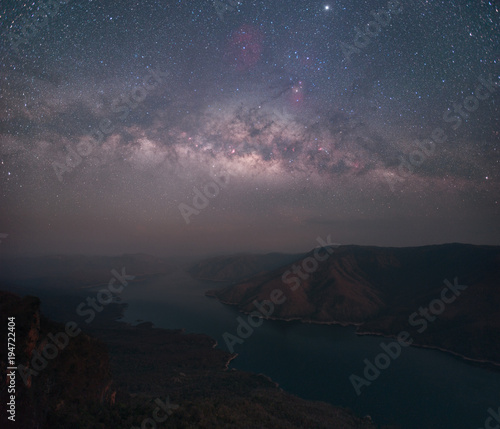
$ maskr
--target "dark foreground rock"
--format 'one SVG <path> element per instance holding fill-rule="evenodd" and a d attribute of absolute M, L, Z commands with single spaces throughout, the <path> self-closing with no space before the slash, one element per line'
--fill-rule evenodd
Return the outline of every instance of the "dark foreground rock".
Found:
<path fill-rule="evenodd" d="M 55 428 L 60 429 L 101 429 L 162 426 L 172 428 L 265 428 L 271 429 L 312 428 L 376 428 L 369 417 L 359 418 L 347 410 L 319 402 L 306 401 L 282 391 L 277 385 L 265 376 L 227 369 L 227 364 L 235 356 L 215 348 L 215 342 L 207 336 L 153 328 L 149 323 L 134 326 L 114 321 L 122 312 L 122 305 L 111 304 L 105 312 L 83 331 L 71 339 L 66 346 L 36 374 L 29 375 L 25 385 L 19 371 L 16 375 L 16 423 L 8 422 L 4 405 L 1 410 L 2 427 L 33 429 Z M 34 297 L 20 297 L 7 292 L 0 292 L 0 319 L 3 326 L 7 326 L 7 317 L 16 317 L 16 364 L 26 366 L 25 375 L 37 367 L 32 359 L 40 353 L 43 357 L 48 335 L 66 331 L 64 326 L 40 315 L 40 301 Z M 3 353 L 0 362 L 3 379 L 0 402 L 5 405 L 7 399 L 5 376 L 7 364 Z M 0 340 L 2 350 L 6 350 L 6 331 L 2 328 Z"/>

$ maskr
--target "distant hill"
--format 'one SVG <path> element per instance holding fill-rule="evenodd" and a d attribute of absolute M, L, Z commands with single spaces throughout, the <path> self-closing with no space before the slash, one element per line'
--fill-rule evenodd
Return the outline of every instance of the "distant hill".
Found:
<path fill-rule="evenodd" d="M 26 284 L 26 281 L 42 280 L 46 283 L 50 282 L 52 287 L 73 288 L 103 284 L 108 284 L 112 268 L 120 272 L 124 267 L 127 274 L 137 276 L 151 275 L 171 272 L 179 267 L 178 261 L 170 259 L 165 259 L 146 254 L 139 253 L 137 254 L 125 254 L 118 256 L 61 255 L 28 257 L 13 257 L 0 259 L 0 281 Z"/>
<path fill-rule="evenodd" d="M 239 254 L 231 256 L 223 256 L 215 257 L 203 260 L 190 267 L 189 272 L 195 277 L 201 280 L 207 280 L 224 282 L 225 281 L 233 282 L 240 281 L 261 272 L 288 264 L 305 255 L 303 254 L 290 254 L 270 253 L 265 255 L 253 254 Z"/>
<path fill-rule="evenodd" d="M 371 333 L 391 336 L 405 330 L 411 333 L 415 344 L 445 349 L 470 359 L 500 364 L 500 247 L 459 244 L 447 244 L 408 248 L 388 248 L 361 246 L 344 246 L 319 252 L 323 261 L 314 261 L 315 250 L 284 266 L 266 271 L 221 289 L 206 292 L 225 303 L 237 306 L 242 312 L 249 313 L 257 309 L 253 301 L 269 300 L 274 290 L 282 291 L 284 302 L 276 305 L 267 317 L 286 320 L 298 319 L 307 322 L 353 324 L 358 325 L 358 333 Z M 232 258 L 226 258 L 226 268 L 220 261 L 216 272 L 236 272 Z M 432 303 L 436 315 L 431 312 L 428 321 L 420 312 L 420 308 L 426 309 Z M 467 288 L 458 288 L 459 297 L 453 294 L 454 280 Z M 443 280 L 450 281 L 451 290 Z M 445 300 L 454 302 L 442 302 L 442 292 Z"/>

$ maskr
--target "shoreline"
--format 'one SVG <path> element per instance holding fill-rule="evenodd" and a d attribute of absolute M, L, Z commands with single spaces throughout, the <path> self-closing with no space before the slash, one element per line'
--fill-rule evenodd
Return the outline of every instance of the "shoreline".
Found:
<path fill-rule="evenodd" d="M 444 353 L 450 354 L 466 361 L 481 365 L 482 366 L 489 367 L 493 370 L 500 370 L 500 362 L 491 361 L 491 360 L 473 358 L 466 356 L 454 351 L 437 346 L 429 345 L 421 343 L 417 343 L 414 341 L 410 346 L 414 347 L 423 348 L 440 351 Z M 378 336 L 387 338 L 396 339 L 398 335 L 376 332 L 364 331 L 356 331 L 356 335 L 361 336 L 365 335 L 368 336 Z"/>
<path fill-rule="evenodd" d="M 118 307 L 117 314 L 109 316 L 109 319 L 116 323 L 123 324 L 127 327 L 138 327 L 140 324 L 143 329 L 157 329 L 165 331 L 178 332 L 184 335 L 190 335 L 185 330 L 185 328 L 175 329 L 164 328 L 156 326 L 153 322 L 141 320 L 135 325 L 129 322 L 119 319 L 124 319 L 125 315 L 125 311 L 128 306 L 128 303 L 111 303 L 110 305 L 114 305 Z M 192 333 L 196 335 L 201 335 L 209 338 L 212 342 L 212 349 L 215 349 L 219 345 L 217 340 L 206 334 L 202 333 Z M 225 364 L 225 370 L 229 370 L 229 366 L 232 360 L 236 359 L 238 356 L 237 352 L 229 356 Z M 226 351 L 226 353 L 230 353 Z"/>
<path fill-rule="evenodd" d="M 262 317 L 262 319 L 269 320 L 289 322 L 298 321 L 305 323 L 321 325 L 336 325 L 344 327 L 355 326 L 355 334 L 359 336 L 367 335 L 378 336 L 394 339 L 397 338 L 397 334 L 391 334 L 380 332 L 363 331 L 361 328 L 364 323 L 352 322 L 330 321 L 318 321 L 310 319 L 305 319 L 300 317 L 292 318 L 268 317 Z M 454 351 L 438 346 L 423 344 L 419 344 L 414 341 L 410 346 L 440 351 L 446 353 L 470 363 L 485 367 L 492 370 L 500 371 L 500 362 L 496 362 L 491 360 L 475 358 L 469 357 Z M 215 289 L 206 292 L 206 297 L 214 298 L 223 304 L 236 307 L 240 304 L 224 301 L 217 297 Z M 245 311 L 238 308 L 238 312 L 248 315 L 252 313 Z"/>

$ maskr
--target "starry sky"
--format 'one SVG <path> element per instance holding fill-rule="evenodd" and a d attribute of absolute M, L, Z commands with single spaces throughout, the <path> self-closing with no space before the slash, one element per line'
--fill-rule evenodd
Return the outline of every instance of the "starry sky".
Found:
<path fill-rule="evenodd" d="M 303 252 L 315 247 L 318 235 L 344 245 L 412 246 L 450 242 L 500 245 L 500 3 L 482 0 L 411 1 L 227 0 L 120 0 L 45 0 L 30 2 L 7 0 L 1 3 L 0 88 L 0 251 L 4 253 L 81 253 L 114 254 L 141 252 L 163 255 L 205 255 L 232 252 Z"/>

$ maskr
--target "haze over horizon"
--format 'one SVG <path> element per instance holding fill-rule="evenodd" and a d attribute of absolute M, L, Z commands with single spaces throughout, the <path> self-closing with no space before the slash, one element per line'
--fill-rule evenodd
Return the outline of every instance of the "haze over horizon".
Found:
<path fill-rule="evenodd" d="M 414 246 L 455 242 L 500 245 L 500 157 L 500 9 L 496 2 L 456 0 L 447 3 L 420 1 L 411 6 L 403 2 L 371 1 L 364 2 L 295 0 L 291 2 L 245 1 L 221 13 L 210 1 L 123 2 L 71 0 L 61 5 L 33 35 L 25 29 L 36 21 L 34 5 L 7 0 L 2 6 L 0 93 L 0 229 L 2 254 L 82 253 L 87 254 L 147 253 L 160 256 L 203 255 L 240 252 L 305 252 L 317 246 L 317 236 L 345 245 Z M 360 37 L 357 30 L 376 20 L 381 23 L 370 27 L 377 35 Z M 13 46 L 14 35 L 27 37 Z"/>

